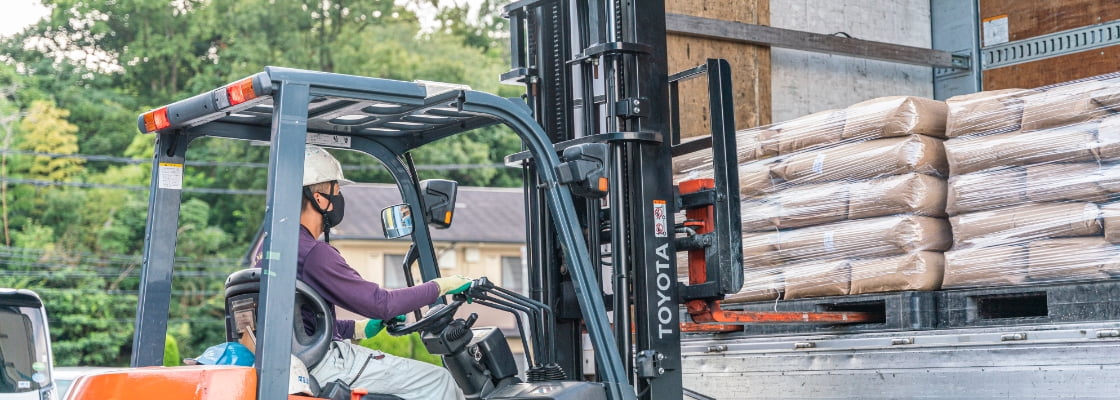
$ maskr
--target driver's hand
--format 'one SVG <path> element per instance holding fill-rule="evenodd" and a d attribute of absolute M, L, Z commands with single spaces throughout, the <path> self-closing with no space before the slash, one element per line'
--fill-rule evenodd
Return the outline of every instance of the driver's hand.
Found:
<path fill-rule="evenodd" d="M 375 336 L 383 329 L 382 321 L 377 319 L 371 319 L 369 320 L 359 320 L 355 321 L 355 326 L 353 336 L 353 340 L 361 340 Z"/>
<path fill-rule="evenodd" d="M 363 320 L 355 321 L 354 340 L 361 340 L 375 336 L 383 330 L 386 324 L 385 321 L 378 319 L 371 319 L 367 320 Z M 391 319 L 390 321 L 404 322 L 408 318 L 404 315 L 400 315 Z"/>
<path fill-rule="evenodd" d="M 433 280 L 439 285 L 440 291 L 440 296 L 451 294 L 457 294 L 462 293 L 471 287 L 473 280 L 460 275 L 455 276 L 437 278 Z"/>

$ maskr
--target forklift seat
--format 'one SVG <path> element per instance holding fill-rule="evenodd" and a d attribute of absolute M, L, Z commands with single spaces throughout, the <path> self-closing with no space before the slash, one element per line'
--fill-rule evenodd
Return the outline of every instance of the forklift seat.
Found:
<path fill-rule="evenodd" d="M 301 360 L 310 371 L 324 356 L 328 350 L 334 334 L 333 318 L 331 309 L 318 293 L 302 282 L 296 281 L 295 311 L 293 330 L 292 354 Z M 228 341 L 241 341 L 246 328 L 255 335 L 257 327 L 257 312 L 261 270 L 256 267 L 235 272 L 228 277 L 225 285 L 226 329 Z M 314 326 L 305 326 L 304 319 L 309 316 L 314 320 Z"/>
<path fill-rule="evenodd" d="M 323 359 L 330 347 L 334 334 L 333 316 L 331 308 L 316 291 L 304 283 L 297 280 L 296 285 L 292 347 L 292 353 L 303 362 L 309 371 Z M 246 330 L 255 337 L 257 325 L 257 310 L 259 300 L 261 268 L 250 268 L 235 272 L 228 277 L 225 284 L 225 308 L 227 341 L 242 341 Z M 364 394 L 360 400 L 401 400 L 397 396 L 381 394 Z M 311 390 L 317 397 L 323 389 L 313 376 L 309 376 Z M 305 317 L 314 320 L 314 326 L 305 325 Z M 351 399 L 348 394 L 345 399 Z"/>

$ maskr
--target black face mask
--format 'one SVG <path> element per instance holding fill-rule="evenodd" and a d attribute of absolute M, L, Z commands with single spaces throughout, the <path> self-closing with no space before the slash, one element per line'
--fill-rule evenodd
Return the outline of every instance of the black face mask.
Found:
<path fill-rule="evenodd" d="M 344 198 L 341 193 L 337 195 L 333 195 L 324 193 L 318 193 L 328 200 L 329 204 L 333 204 L 333 208 L 329 211 L 320 208 L 312 193 L 309 188 L 304 187 L 304 197 L 308 199 L 315 210 L 321 213 L 324 219 L 324 232 L 329 242 L 329 232 L 331 228 L 337 226 L 342 222 L 345 212 L 345 203 Z"/>
<path fill-rule="evenodd" d="M 342 222 L 345 212 L 345 203 L 344 198 L 341 193 L 337 195 L 321 194 L 334 206 L 330 211 L 322 211 L 324 217 L 328 227 L 338 226 Z"/>

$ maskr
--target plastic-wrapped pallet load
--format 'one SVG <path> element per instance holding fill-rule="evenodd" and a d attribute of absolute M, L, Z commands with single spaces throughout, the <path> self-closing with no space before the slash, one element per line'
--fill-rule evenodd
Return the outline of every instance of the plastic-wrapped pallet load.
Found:
<path fill-rule="evenodd" d="M 1105 279 L 1120 273 L 1120 224 L 1120 165 L 1120 115 L 1114 114 L 1120 104 L 1120 79 L 1093 79 L 1043 89 L 988 92 L 948 99 L 950 138 L 944 143 L 951 172 L 946 208 L 953 230 L 953 248 L 945 254 L 944 288 L 1031 284 L 1078 280 Z"/>
<path fill-rule="evenodd" d="M 943 145 L 947 107 L 943 102 L 913 97 L 890 97 L 863 102 L 842 110 L 831 110 L 764 127 L 741 131 L 737 133 L 745 282 L 743 290 L 726 301 L 754 301 L 910 290 L 934 290 L 940 288 L 944 261 L 942 253 L 953 244 L 945 207 L 949 165 Z M 676 181 L 711 177 L 711 152 L 700 152 L 675 160 Z"/>
<path fill-rule="evenodd" d="M 985 92 L 952 98 L 943 103 L 917 98 L 883 98 L 739 133 L 739 138 L 748 137 L 748 156 L 739 155 L 740 186 L 746 283 L 742 292 L 727 301 L 749 301 L 897 291 L 1029 284 L 1120 277 L 1120 77 L 1110 76 L 1050 87 Z M 678 169 L 677 180 L 711 176 L 710 167 L 694 162 L 690 168 Z"/>

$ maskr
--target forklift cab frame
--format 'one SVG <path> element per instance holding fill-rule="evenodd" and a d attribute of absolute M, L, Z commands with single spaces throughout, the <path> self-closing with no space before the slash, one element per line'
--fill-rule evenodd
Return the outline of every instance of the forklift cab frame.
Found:
<path fill-rule="evenodd" d="M 417 180 L 401 158 L 412 149 L 460 133 L 499 123 L 509 126 L 520 137 L 533 160 L 547 203 L 573 282 L 590 341 L 595 350 L 597 369 L 610 399 L 635 398 L 608 320 L 587 249 L 578 225 L 570 189 L 558 181 L 557 168 L 560 162 L 555 149 L 525 103 L 448 84 L 399 81 L 267 66 L 264 71 L 222 87 L 142 114 L 137 121 L 141 132 L 157 134 L 144 251 L 131 365 L 137 367 L 161 365 L 168 317 L 186 148 L 195 138 L 214 137 L 269 142 L 267 205 L 262 231 L 272 233 L 264 237 L 257 351 L 257 399 L 284 398 L 287 394 L 296 276 L 301 182 L 304 154 L 306 144 L 364 152 L 382 162 L 396 181 L 404 201 L 415 210 L 422 210 Z M 416 224 L 413 234 L 423 281 L 439 277 L 428 225 Z"/>

